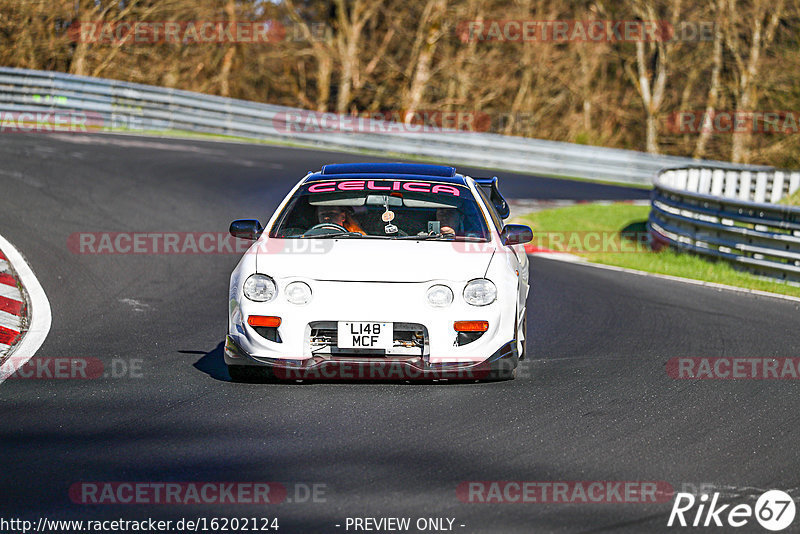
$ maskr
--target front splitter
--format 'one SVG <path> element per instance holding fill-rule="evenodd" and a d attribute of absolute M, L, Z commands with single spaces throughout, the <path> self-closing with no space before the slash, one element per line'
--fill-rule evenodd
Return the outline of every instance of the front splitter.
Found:
<path fill-rule="evenodd" d="M 282 380 L 406 381 L 411 380 L 491 380 L 511 377 L 519 359 L 516 340 L 509 341 L 484 361 L 476 363 L 456 363 L 430 364 L 420 357 L 406 358 L 380 357 L 333 357 L 317 356 L 304 360 L 291 360 L 260 358 L 253 357 L 241 349 L 229 335 L 226 340 L 226 363 L 232 365 L 245 365 L 265 368 L 272 377 Z M 240 364 L 234 360 L 242 360 Z"/>

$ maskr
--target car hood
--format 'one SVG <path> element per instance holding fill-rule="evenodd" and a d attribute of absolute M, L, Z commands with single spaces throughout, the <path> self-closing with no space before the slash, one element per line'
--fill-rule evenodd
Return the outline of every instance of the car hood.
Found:
<path fill-rule="evenodd" d="M 432 241 L 403 241 L 360 238 L 330 239 L 267 239 L 256 242 L 257 254 L 256 268 L 258 272 L 277 278 L 295 277 L 316 280 L 382 282 L 422 282 L 434 280 L 468 280 L 484 276 L 495 249 L 491 243 L 475 243 Z"/>

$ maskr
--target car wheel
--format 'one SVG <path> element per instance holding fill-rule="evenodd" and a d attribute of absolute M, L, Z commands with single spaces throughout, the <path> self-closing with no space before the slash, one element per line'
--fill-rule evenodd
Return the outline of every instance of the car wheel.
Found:
<path fill-rule="evenodd" d="M 519 358 L 521 360 L 525 359 L 528 353 L 527 348 L 527 342 L 528 338 L 527 333 L 527 308 L 524 316 L 522 324 L 523 341 L 521 347 Z"/>
<path fill-rule="evenodd" d="M 236 382 L 253 383 L 269 381 L 275 380 L 275 376 L 273 370 L 269 367 L 238 365 L 228 365 L 227 368 L 232 381 Z"/>

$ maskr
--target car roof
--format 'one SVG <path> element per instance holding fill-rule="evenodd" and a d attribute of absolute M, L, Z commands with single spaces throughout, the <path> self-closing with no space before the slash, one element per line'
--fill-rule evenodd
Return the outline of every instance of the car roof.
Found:
<path fill-rule="evenodd" d="M 397 179 L 451 183 L 462 185 L 467 185 L 465 177 L 456 173 L 456 168 L 447 166 L 427 164 L 399 163 L 349 163 L 345 164 L 330 164 L 323 166 L 321 171 L 309 174 L 305 179 L 305 183 L 336 179 L 357 179 L 374 178 Z"/>

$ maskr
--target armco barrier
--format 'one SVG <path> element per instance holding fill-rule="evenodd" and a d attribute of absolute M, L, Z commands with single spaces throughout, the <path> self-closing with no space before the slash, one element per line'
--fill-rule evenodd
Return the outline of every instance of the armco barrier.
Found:
<path fill-rule="evenodd" d="M 651 210 L 648 226 L 654 240 L 681 249 L 728 261 L 758 274 L 793 282 L 800 282 L 800 208 L 775 203 L 784 196 L 800 189 L 800 172 L 735 170 L 704 167 L 688 167 L 662 170 L 656 177 L 651 198 Z"/>
<path fill-rule="evenodd" d="M 296 117 L 308 112 L 296 109 L 139 84 L 52 72 L 0 67 L 0 111 L 21 113 L 60 110 L 73 110 L 99 117 L 104 123 L 113 125 L 121 121 L 123 126 L 134 116 L 137 120 L 137 128 L 148 131 L 173 130 L 218 134 L 257 139 L 288 141 L 321 148 L 369 151 L 373 153 L 408 154 L 432 159 L 445 160 L 449 163 L 512 171 L 631 184 L 648 185 L 659 169 L 700 163 L 731 168 L 730 164 L 622 150 L 484 133 L 467 133 L 455 131 L 398 133 L 385 122 L 370 120 L 366 131 L 309 132 L 297 127 Z"/>

